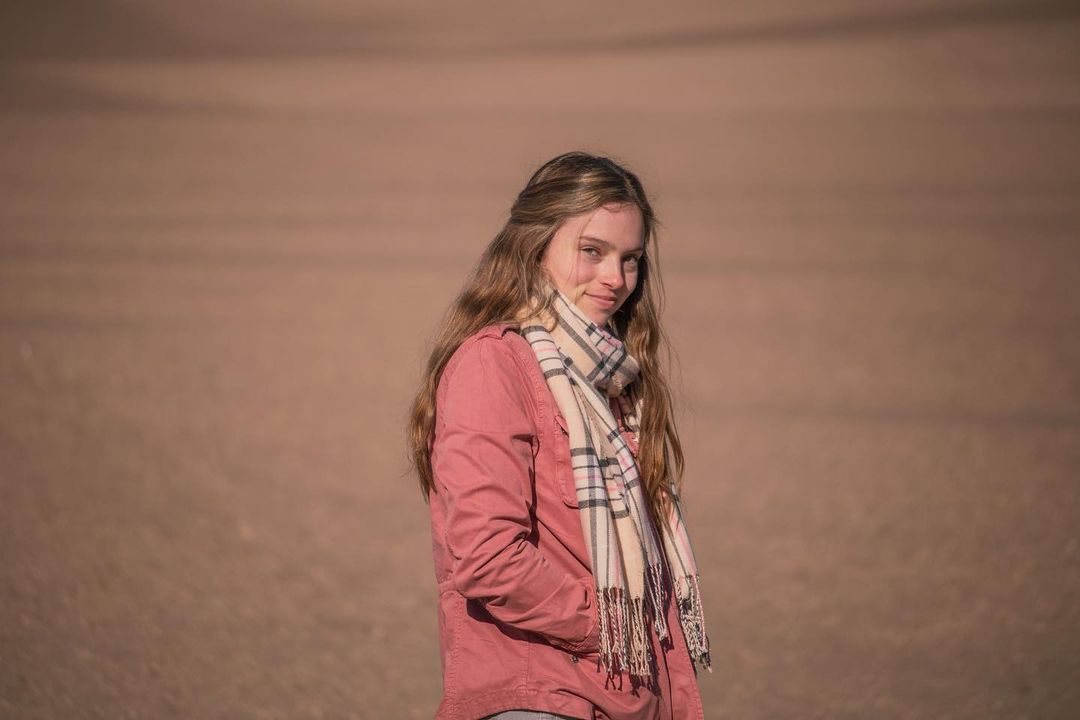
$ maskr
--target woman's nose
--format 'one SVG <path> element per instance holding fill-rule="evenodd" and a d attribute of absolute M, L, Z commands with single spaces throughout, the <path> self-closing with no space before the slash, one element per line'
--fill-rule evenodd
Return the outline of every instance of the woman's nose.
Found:
<path fill-rule="evenodd" d="M 625 283 L 622 267 L 617 258 L 615 261 L 608 260 L 603 263 L 601 268 L 600 279 L 603 284 L 613 289 L 621 288 Z"/>

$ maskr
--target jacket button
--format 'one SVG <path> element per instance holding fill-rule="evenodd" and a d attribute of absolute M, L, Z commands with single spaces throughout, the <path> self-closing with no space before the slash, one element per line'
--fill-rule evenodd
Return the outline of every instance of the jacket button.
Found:
<path fill-rule="evenodd" d="M 575 655 L 573 655 L 572 654 L 571 659 L 573 663 L 577 663 L 579 662 L 579 658 Z"/>

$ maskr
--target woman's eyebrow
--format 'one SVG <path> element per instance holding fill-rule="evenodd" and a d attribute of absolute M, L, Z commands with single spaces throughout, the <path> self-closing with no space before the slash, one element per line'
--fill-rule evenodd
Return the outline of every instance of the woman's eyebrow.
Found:
<path fill-rule="evenodd" d="M 601 244 L 607 247 L 613 247 L 611 243 L 603 239 L 583 234 L 578 238 L 581 239 L 590 240 Z M 639 246 L 630 250 L 629 253 L 634 253 L 643 252 L 643 246 Z"/>

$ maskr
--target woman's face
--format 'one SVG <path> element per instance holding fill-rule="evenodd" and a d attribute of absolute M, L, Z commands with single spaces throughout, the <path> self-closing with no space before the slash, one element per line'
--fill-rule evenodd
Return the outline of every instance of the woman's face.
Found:
<path fill-rule="evenodd" d="M 639 261 L 644 251 L 642 241 L 643 223 L 640 211 L 634 204 L 604 206 L 568 219 L 559 227 L 544 253 L 542 263 L 556 287 L 573 302 L 594 323 L 603 327 L 637 286 Z"/>

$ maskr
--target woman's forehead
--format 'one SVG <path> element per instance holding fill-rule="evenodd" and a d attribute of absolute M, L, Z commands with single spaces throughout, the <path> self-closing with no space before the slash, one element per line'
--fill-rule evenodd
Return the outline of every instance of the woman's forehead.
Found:
<path fill-rule="evenodd" d="M 602 206 L 579 217 L 579 223 L 573 228 L 578 235 L 589 235 L 597 239 L 608 241 L 628 241 L 635 242 L 640 239 L 642 227 L 641 213 L 635 205 L 629 204 L 625 204 L 617 206 Z"/>

